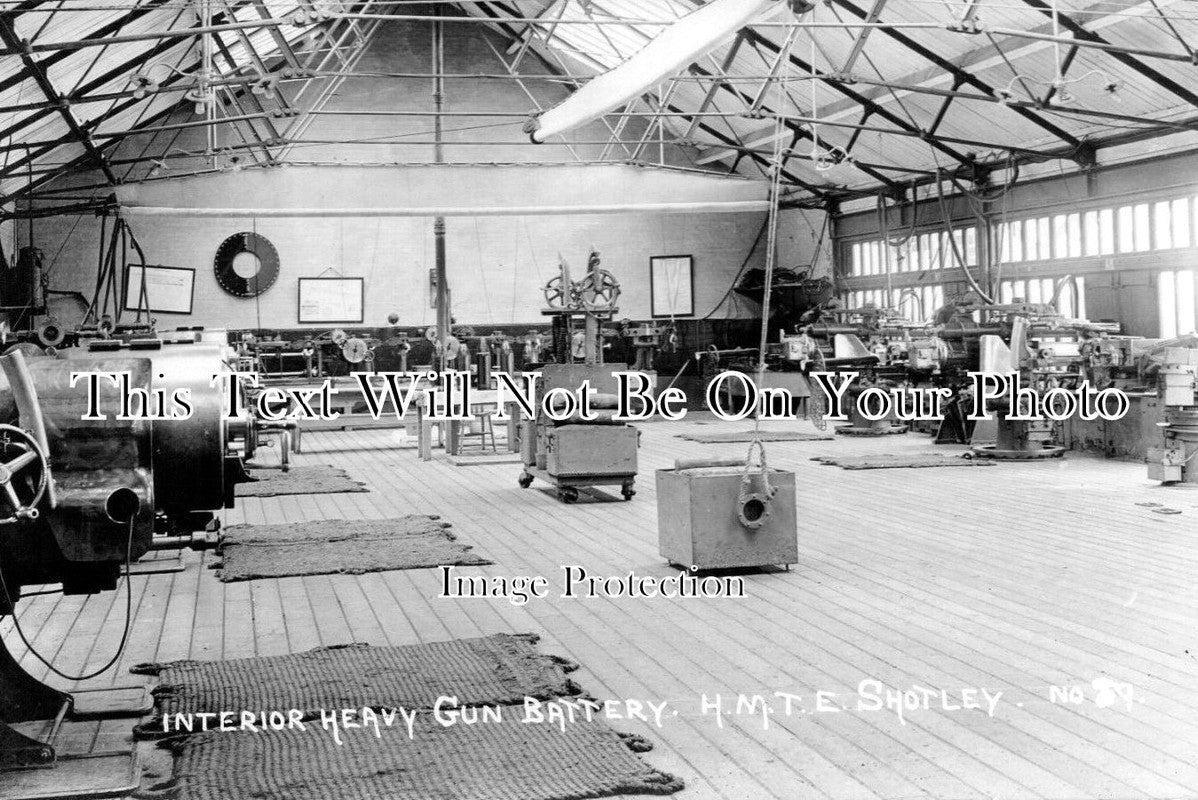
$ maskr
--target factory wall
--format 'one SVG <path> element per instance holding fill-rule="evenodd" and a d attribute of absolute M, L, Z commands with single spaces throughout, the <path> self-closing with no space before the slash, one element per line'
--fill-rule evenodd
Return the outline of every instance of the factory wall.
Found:
<path fill-rule="evenodd" d="M 193 315 L 156 314 L 162 324 L 276 328 L 297 327 L 297 279 L 332 274 L 366 278 L 365 325 L 383 325 L 389 313 L 398 313 L 405 327 L 432 324 L 428 271 L 433 267 L 432 219 L 425 218 L 134 218 L 129 221 L 150 263 L 196 269 Z M 543 323 L 541 286 L 556 272 L 559 255 L 580 271 L 592 246 L 623 286 L 620 316 L 638 320 L 650 317 L 649 258 L 655 255 L 694 255 L 694 319 L 754 318 L 758 307 L 728 292 L 742 269 L 764 266 L 765 236 L 753 247 L 767 215 L 759 213 L 652 214 L 455 218 L 447 221 L 447 262 L 455 317 L 463 324 Z M 322 110 L 384 112 L 376 115 L 320 114 L 299 134 L 305 142 L 275 153 L 290 163 L 334 170 L 350 164 L 427 164 L 431 159 L 431 119 L 427 116 L 387 116 L 385 112 L 432 110 L 431 80 L 397 75 L 430 71 L 430 37 L 426 25 L 382 25 L 357 67 L 360 72 L 388 73 L 387 77 L 353 77 L 342 82 Z M 449 163 L 504 162 L 569 162 L 595 159 L 602 153 L 609 130 L 599 122 L 568 133 L 574 152 L 562 145 L 532 145 L 520 128 L 534 103 L 546 108 L 569 94 L 561 80 L 513 81 L 479 77 L 447 79 L 444 110 L 450 114 L 485 112 L 506 116 L 446 116 L 445 157 Z M 36 220 L 34 243 L 46 253 L 52 287 L 92 294 L 101 232 L 98 218 L 69 216 Z M 252 230 L 269 238 L 278 250 L 282 266 L 279 282 L 257 300 L 226 295 L 215 282 L 212 265 L 217 246 L 230 234 Z M 778 266 L 828 269 L 830 237 L 821 237 L 823 214 L 788 210 L 779 217 Z M 505 70 L 492 49 L 505 53 L 507 41 L 475 25 L 445 25 L 445 70 L 452 74 L 499 74 Z M 116 160 L 172 143 L 154 176 L 164 182 L 206 167 L 206 161 L 182 155 L 202 151 L 205 142 L 198 128 L 176 137 L 132 137 L 113 153 Z M 510 196 L 511 204 L 535 204 L 566 182 L 580 197 L 586 195 L 585 167 L 545 167 L 540 187 Z M 638 154 L 644 162 L 689 167 L 694 150 L 653 145 Z M 251 151 L 221 153 L 216 163 L 242 177 L 258 173 Z M 329 206 L 364 206 L 369 184 L 343 197 L 321 198 Z M 529 53 L 520 69 L 547 75 L 553 68 Z M 183 107 L 164 122 L 194 120 L 192 109 Z M 632 120 L 624 138 L 642 134 L 644 121 Z M 232 129 L 223 128 L 218 145 L 239 141 Z M 473 186 L 461 186 L 462 203 L 467 205 Z M 150 170 L 147 166 L 135 168 L 134 180 Z M 310 194 L 320 194 L 320 180 L 314 180 Z"/>
<path fill-rule="evenodd" d="M 327 219 L 132 219 L 131 226 L 152 264 L 196 268 L 193 315 L 156 314 L 162 324 L 276 328 L 296 327 L 298 278 L 336 275 L 365 278 L 365 325 L 384 325 L 389 313 L 398 313 L 404 327 L 432 324 L 436 317 L 430 303 L 429 270 L 434 266 L 432 220 L 419 218 Z M 602 263 L 621 283 L 620 315 L 635 318 L 649 318 L 649 256 L 693 253 L 695 260 L 695 316 L 702 317 L 714 311 L 750 251 L 764 215 L 739 213 L 690 215 L 614 215 L 480 218 L 452 217 L 446 223 L 447 263 L 454 317 L 465 324 L 543 323 L 541 286 L 557 272 L 559 254 L 569 262 L 579 278 L 591 246 L 601 251 Z M 276 245 L 282 266 L 277 284 L 256 299 L 240 299 L 226 294 L 216 283 L 211 260 L 223 239 L 240 231 L 256 231 Z M 85 234 L 77 230 L 51 273 L 53 288 L 90 290 L 94 282 L 99 228 L 90 223 Z M 721 318 L 750 314 L 745 305 L 724 304 L 713 316 Z M 52 255 L 59 245 L 50 235 L 39 237 L 38 246 Z M 761 263 L 760 245 L 750 265 Z"/>
<path fill-rule="evenodd" d="M 1126 333 L 1150 337 L 1187 332 L 1162 320 L 1162 308 L 1169 304 L 1161 296 L 1171 291 L 1160 283 L 1179 271 L 1192 272 L 1198 264 L 1198 215 L 1198 156 L 1191 153 L 1168 156 L 1139 164 L 1095 169 L 1088 173 L 1017 183 L 1001 200 L 989 205 L 985 219 L 993 231 L 1008 223 L 1036 218 L 1085 215 L 1089 212 L 1115 212 L 1109 220 L 1104 217 L 1105 237 L 1116 227 L 1125 236 L 1118 209 L 1144 208 L 1144 220 L 1134 219 L 1137 241 L 1133 252 L 1127 252 L 1121 243 L 1106 246 L 1104 254 L 1009 261 L 999 267 L 1004 282 L 1077 276 L 1083 280 L 1085 314 L 1091 319 L 1119 322 Z M 963 271 L 957 268 L 891 274 L 851 275 L 852 245 L 878 238 L 879 222 L 875 211 L 840 216 L 835 222 L 837 270 L 844 291 L 876 290 L 889 285 L 896 287 L 936 284 L 942 286 L 945 299 L 970 290 Z M 944 230 L 943 213 L 934 199 L 921 203 L 916 214 L 916 233 Z M 969 201 L 956 197 L 947 204 L 947 214 L 957 228 L 977 224 Z M 1183 220 L 1158 219 L 1158 208 L 1181 209 Z M 910 218 L 905 216 L 902 226 L 890 221 L 891 237 L 907 232 Z M 1187 246 L 1177 246 L 1183 235 Z"/>

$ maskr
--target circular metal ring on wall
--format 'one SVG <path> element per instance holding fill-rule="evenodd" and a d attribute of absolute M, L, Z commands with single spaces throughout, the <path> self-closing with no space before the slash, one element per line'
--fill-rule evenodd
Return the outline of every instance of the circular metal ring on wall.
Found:
<path fill-rule="evenodd" d="M 248 298 L 257 296 L 268 290 L 278 278 L 280 266 L 279 256 L 274 246 L 268 239 L 254 232 L 240 232 L 225 239 L 218 248 L 214 262 L 215 277 L 222 289 L 233 296 Z M 243 253 L 249 253 L 257 259 L 258 270 L 251 276 L 245 277 L 238 274 L 234 268 L 236 257 Z"/>

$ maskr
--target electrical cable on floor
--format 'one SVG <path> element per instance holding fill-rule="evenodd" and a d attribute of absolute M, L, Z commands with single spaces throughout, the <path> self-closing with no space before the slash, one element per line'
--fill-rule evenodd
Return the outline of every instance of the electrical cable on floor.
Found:
<path fill-rule="evenodd" d="M 136 514 L 129 519 L 129 531 L 127 540 L 125 566 L 126 601 L 125 618 L 122 636 L 116 652 L 108 662 L 98 669 L 83 675 L 71 675 L 63 672 L 36 650 L 26 635 L 20 623 L 13 600 L 4 577 L 4 570 L 0 564 L 0 589 L 3 593 L 2 598 L 12 611 L 13 626 L 20 640 L 31 655 L 58 677 L 70 681 L 84 681 L 97 677 L 115 666 L 125 649 L 131 629 L 132 611 L 132 593 L 130 569 L 132 560 L 131 556 Z"/>

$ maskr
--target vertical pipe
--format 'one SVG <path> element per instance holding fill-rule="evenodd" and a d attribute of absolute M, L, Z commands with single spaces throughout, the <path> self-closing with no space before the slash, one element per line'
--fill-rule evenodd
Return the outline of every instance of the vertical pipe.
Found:
<path fill-rule="evenodd" d="M 437 216 L 434 220 L 434 239 L 437 315 L 436 320 L 438 341 L 441 345 L 439 366 L 442 371 L 447 366 L 446 344 L 450 331 L 450 322 L 445 247 L 445 217 Z M 444 164 L 442 120 L 443 100 L 443 34 L 441 21 L 437 19 L 432 22 L 432 40 L 434 121 L 434 164 Z M 439 3 L 435 8 L 435 16 L 440 17 L 442 11 Z"/>

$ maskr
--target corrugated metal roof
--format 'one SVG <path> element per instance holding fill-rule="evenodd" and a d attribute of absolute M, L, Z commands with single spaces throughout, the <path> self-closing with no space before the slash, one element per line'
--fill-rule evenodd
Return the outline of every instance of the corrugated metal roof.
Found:
<path fill-rule="evenodd" d="M 731 39 L 700 59 L 684 78 L 650 93 L 635 109 L 642 115 L 666 96 L 675 111 L 664 123 L 697 164 L 760 178 L 773 148 L 770 114 L 789 116 L 785 145 L 797 136 L 786 179 L 808 186 L 862 191 L 961 166 L 972 158 L 1004 164 L 1010 154 L 1070 156 L 1080 139 L 1099 146 L 1198 128 L 1198 69 L 1190 55 L 1198 44 L 1198 3 L 1191 0 L 829 0 L 800 17 L 780 15 L 752 28 L 729 62 Z M 164 42 L 149 34 L 184 30 L 198 24 L 195 3 L 173 0 L 64 0 L 58 13 L 7 13 L 18 36 L 39 43 L 77 42 L 124 21 L 116 34 L 138 40 L 106 42 L 105 46 L 34 53 L 56 91 L 67 95 L 89 86 L 87 95 L 127 93 L 139 83 L 162 85 L 199 70 L 201 55 L 194 37 Z M 506 0 L 502 2 L 448 3 L 515 38 L 534 34 L 532 46 L 584 78 L 614 67 L 642 48 L 666 23 L 694 10 L 702 0 Z M 50 148 L 73 133 L 59 110 L 29 107 L 45 97 L 19 56 L 0 57 L 0 145 L 8 145 L 5 164 L 19 163 L 23 152 L 44 150 L 35 163 L 52 166 L 87 152 L 80 143 Z M 79 124 L 96 135 L 138 126 L 185 99 L 181 91 L 141 98 L 78 99 L 69 109 Z M 276 31 L 260 28 L 223 33 L 214 61 L 217 74 L 253 75 L 259 61 L 276 71 L 282 65 Z M 293 0 L 213 0 L 219 22 L 293 17 L 304 6 Z M 317 8 L 412 14 L 412 5 L 324 0 Z M 25 182 L 21 169 L 10 169 L 0 184 L 0 194 L 14 191 Z M 290 24 L 278 29 L 289 43 L 298 43 L 314 29 Z M 790 55 L 764 93 L 765 81 L 789 35 Z M 862 28 L 858 23 L 874 8 L 887 27 Z M 760 93 L 762 118 L 747 113 Z M 1107 50 L 1089 46 L 1080 36 L 1107 43 Z M 727 69 L 714 92 L 712 78 L 727 62 Z M 845 163 L 832 165 L 837 150 L 848 154 Z"/>

